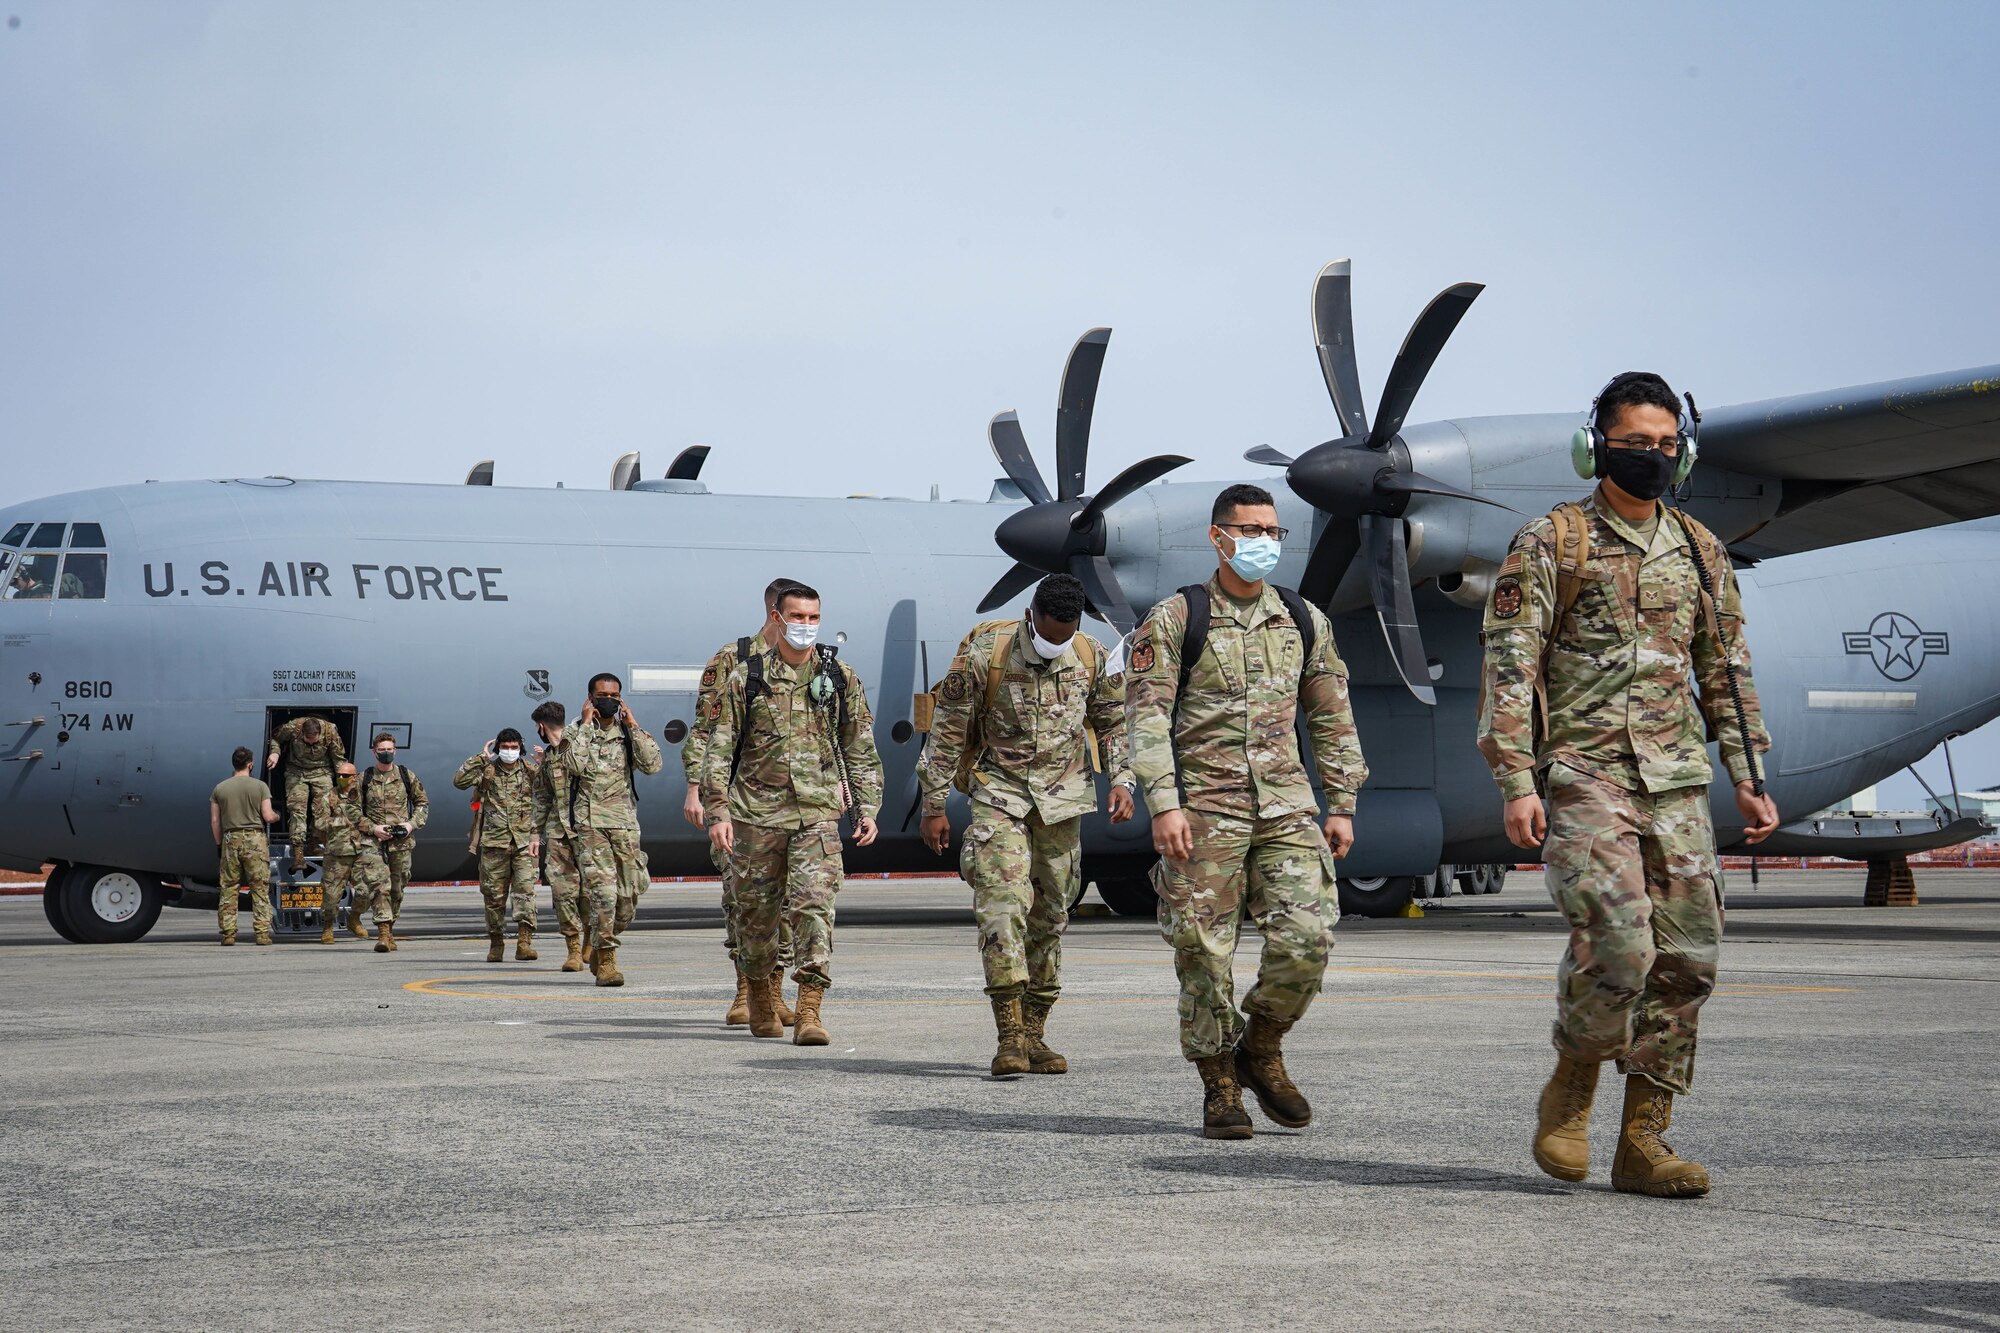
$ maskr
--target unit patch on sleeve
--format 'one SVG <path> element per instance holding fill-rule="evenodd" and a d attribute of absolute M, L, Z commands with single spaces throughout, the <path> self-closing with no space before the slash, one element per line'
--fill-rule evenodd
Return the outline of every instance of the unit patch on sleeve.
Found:
<path fill-rule="evenodd" d="M 1500 579 L 1495 586 L 1493 597 L 1493 615 L 1499 619 L 1512 619 L 1519 614 L 1522 602 L 1522 592 L 1518 578 L 1510 576 Z"/>

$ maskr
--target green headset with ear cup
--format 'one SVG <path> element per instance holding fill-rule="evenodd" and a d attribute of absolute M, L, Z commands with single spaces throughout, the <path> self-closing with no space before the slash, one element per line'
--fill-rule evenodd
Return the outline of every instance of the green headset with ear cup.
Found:
<path fill-rule="evenodd" d="M 1590 480 L 1604 472 L 1603 451 L 1610 447 L 1596 423 L 1598 401 L 1613 387 L 1633 376 L 1637 372 L 1623 372 L 1608 382 L 1593 399 L 1584 424 L 1573 435 L 1571 441 L 1571 459 L 1573 468 L 1579 477 Z M 1679 428 L 1684 444 L 1671 484 L 1678 487 L 1690 475 L 1698 455 L 1698 439 L 1701 417 L 1691 393 L 1682 395 L 1686 405 L 1680 415 Z"/>

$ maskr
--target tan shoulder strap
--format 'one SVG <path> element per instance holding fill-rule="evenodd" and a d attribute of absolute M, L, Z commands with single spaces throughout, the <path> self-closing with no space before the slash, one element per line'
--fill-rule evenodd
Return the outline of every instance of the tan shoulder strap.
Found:
<path fill-rule="evenodd" d="M 996 632 L 989 661 L 984 699 L 985 710 L 990 710 L 995 704 L 1008 657 L 1016 634 L 1017 626 L 1010 624 Z"/>
<path fill-rule="evenodd" d="M 1579 597 L 1585 581 L 1583 574 L 1590 556 L 1589 522 L 1581 507 L 1573 503 L 1563 503 L 1550 513 L 1556 536 L 1557 568 L 1555 614 L 1550 637 L 1558 632 L 1563 621 Z"/>

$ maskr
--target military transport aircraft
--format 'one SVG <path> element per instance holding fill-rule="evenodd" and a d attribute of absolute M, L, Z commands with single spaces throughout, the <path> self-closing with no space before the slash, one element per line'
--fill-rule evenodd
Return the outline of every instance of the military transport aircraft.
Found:
<path fill-rule="evenodd" d="M 1146 458 L 1094 490 L 1087 479 L 1092 409 L 1110 330 L 1095 329 L 1072 349 L 1056 409 L 1054 489 L 1042 478 L 1014 413 L 994 417 L 988 437 L 1006 475 L 986 501 L 718 496 L 698 480 L 705 448 L 685 451 L 663 479 L 640 479 L 638 454 L 619 459 L 607 492 L 498 487 L 486 462 L 461 487 L 262 478 L 122 485 L 56 496 L 0 510 L 0 556 L 13 596 L 0 601 L 0 866 L 56 866 L 44 894 L 51 925 L 75 941 L 136 940 L 167 906 L 212 907 L 217 891 L 205 802 L 236 744 L 259 751 L 273 728 L 304 711 L 331 718 L 352 750 L 387 730 L 434 795 L 414 866 L 417 878 L 468 877 L 468 812 L 445 780 L 464 757 L 550 696 L 580 707 L 590 673 L 616 670 L 638 717 L 669 749 L 665 773 L 637 784 L 654 873 L 706 873 L 706 838 L 679 817 L 680 764 L 702 663 L 718 643 L 755 628 L 761 586 L 782 573 L 822 589 L 828 631 L 870 688 L 889 784 L 880 842 L 848 854 L 855 871 L 942 869 L 919 841 L 911 699 L 939 674 L 980 608 L 1015 608 L 1043 570 L 1082 577 L 1098 615 L 1124 634 L 1144 608 L 1214 567 L 1205 529 L 1217 483 L 1162 483 L 1183 456 Z M 1700 462 L 1678 500 L 1723 537 L 1738 560 L 1758 685 L 1775 742 L 1768 780 L 1786 824 L 1763 849 L 1865 856 L 1955 843 L 1983 827 L 1970 819 L 1904 828 L 1803 818 L 2000 714 L 2000 525 L 1961 522 L 2000 512 L 2000 366 L 1712 409 L 1700 428 Z M 1496 887 L 1490 867 L 1509 861 L 1498 792 L 1473 744 L 1479 677 L 1478 619 L 1491 574 L 1520 522 L 1586 490 L 1568 456 L 1584 404 L 1559 413 L 1407 423 L 1420 386 L 1480 287 L 1454 285 L 1422 312 L 1392 364 L 1372 420 L 1362 399 L 1351 328 L 1349 264 L 1324 268 L 1313 287 L 1312 327 L 1339 434 L 1296 455 L 1254 448 L 1294 537 L 1275 576 L 1328 608 L 1352 676 L 1354 706 L 1371 770 L 1341 888 L 1347 907 L 1377 913 L 1459 886 Z M 1116 825 L 1086 825 L 1086 874 L 1116 911 L 1151 911 L 1146 820 Z M 1739 839 L 1741 823 L 1722 783 L 1714 811 L 1723 845 Z"/>

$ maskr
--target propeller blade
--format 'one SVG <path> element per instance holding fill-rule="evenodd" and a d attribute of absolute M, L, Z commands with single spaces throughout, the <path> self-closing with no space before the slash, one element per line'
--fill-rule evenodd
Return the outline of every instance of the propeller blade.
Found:
<path fill-rule="evenodd" d="M 1089 529 L 1108 508 L 1169 472 L 1192 461 L 1188 456 L 1161 455 L 1145 459 L 1126 468 L 1087 502 L 1071 522 L 1072 529 L 1079 532 Z"/>
<path fill-rule="evenodd" d="M 1077 340 L 1066 363 L 1060 389 L 1056 425 L 1056 498 L 1064 501 L 1080 498 L 1084 493 L 1089 439 L 1095 398 L 1111 329 L 1102 327 L 1090 329 Z"/>
<path fill-rule="evenodd" d="M 1325 265 L 1316 277 L 1313 294 L 1313 329 L 1323 376 L 1341 423 L 1343 436 L 1358 437 L 1368 434 L 1367 416 L 1359 380 L 1352 325 L 1351 284 L 1351 260 L 1341 259 Z"/>
<path fill-rule="evenodd" d="M 696 480 L 710 452 L 710 447 L 705 445 L 693 445 L 683 449 L 674 459 L 665 474 L 668 480 Z"/>
<path fill-rule="evenodd" d="M 1246 461 L 1263 465 L 1282 467 L 1287 467 L 1295 460 L 1268 445 L 1260 445 L 1244 451 L 1242 456 Z"/>
<path fill-rule="evenodd" d="M 1048 503 L 1052 498 L 1028 449 L 1016 412 L 1009 410 L 996 414 L 990 421 L 988 434 L 990 447 L 1005 473 L 1031 502 L 1037 504 Z"/>
<path fill-rule="evenodd" d="M 1034 568 L 1017 562 L 993 586 L 979 604 L 977 611 L 983 614 L 1005 605 L 1040 579 L 1042 574 Z"/>
<path fill-rule="evenodd" d="M 1348 569 L 1360 549 L 1361 540 L 1357 529 L 1343 518 L 1330 517 L 1325 528 L 1310 552 L 1307 567 L 1300 581 L 1299 591 L 1308 601 L 1325 609 L 1332 599 Z"/>
<path fill-rule="evenodd" d="M 1412 325 L 1389 371 L 1375 420 L 1366 440 L 1369 448 L 1381 449 L 1399 432 L 1421 386 L 1450 335 L 1483 288 L 1483 283 L 1458 283 L 1436 296 Z"/>
<path fill-rule="evenodd" d="M 610 483 L 610 490 L 619 491 L 630 489 L 640 476 L 640 455 L 638 451 L 628 451 L 620 456 L 614 466 Z"/>
<path fill-rule="evenodd" d="M 1434 706 L 1437 698 L 1429 674 L 1428 660 L 1417 623 L 1410 584 L 1403 523 L 1400 519 L 1365 513 L 1358 518 L 1359 533 L 1367 553 L 1372 598 L 1390 655 L 1408 689 L 1420 702 Z"/>
<path fill-rule="evenodd" d="M 1499 500 L 1461 489 L 1420 473 L 1392 473 L 1377 478 L 1376 487 L 1382 491 L 1415 494 L 1427 494 L 1460 499 L 1494 506 L 1516 513 L 1523 512 Z"/>
<path fill-rule="evenodd" d="M 470 486 L 492 486 L 495 465 L 493 460 L 483 460 L 478 462 L 469 470 L 464 484 Z"/>
<path fill-rule="evenodd" d="M 1102 556 L 1092 557 L 1078 552 L 1070 561 L 1070 572 L 1082 582 L 1092 606 L 1100 616 L 1115 627 L 1121 635 L 1130 634 L 1136 626 L 1136 616 L 1122 591 L 1109 560 Z"/>

